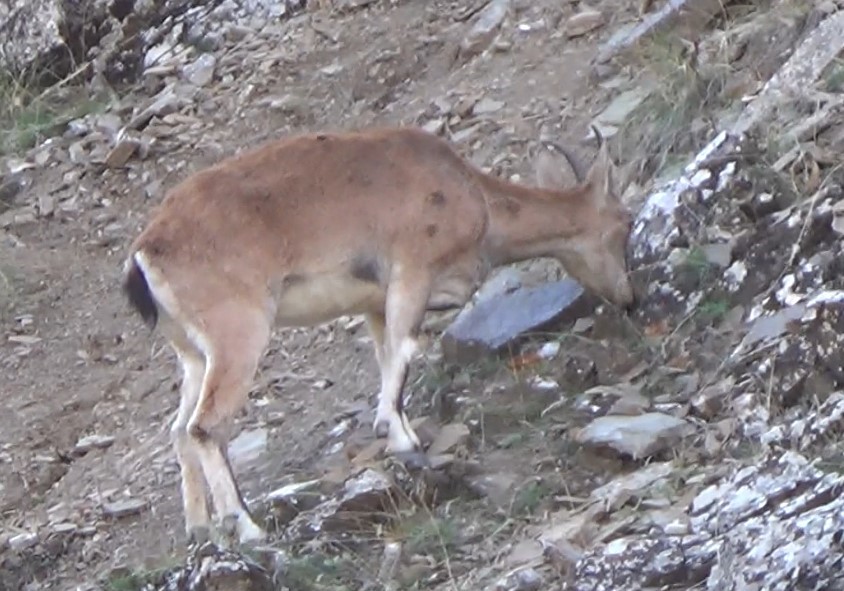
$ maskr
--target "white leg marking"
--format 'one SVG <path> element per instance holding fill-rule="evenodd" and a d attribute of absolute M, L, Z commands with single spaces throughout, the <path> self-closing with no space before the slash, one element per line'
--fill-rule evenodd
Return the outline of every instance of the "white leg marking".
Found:
<path fill-rule="evenodd" d="M 410 426 L 403 409 L 403 390 L 407 377 L 410 361 L 418 349 L 418 344 L 413 336 L 417 331 L 424 315 L 430 291 L 430 279 L 423 276 L 406 276 L 399 264 L 394 268 L 395 278 L 388 287 L 385 310 L 386 332 L 381 372 L 381 384 L 374 428 L 377 436 L 388 438 L 387 450 L 393 453 L 422 451 L 418 437 Z"/>
<path fill-rule="evenodd" d="M 181 489 L 185 519 L 185 529 L 189 538 L 199 528 L 209 528 L 209 513 L 206 497 L 206 483 L 200 460 L 191 444 L 187 431 L 187 424 L 195 408 L 200 394 L 205 367 L 204 361 L 197 355 L 191 353 L 177 352 L 183 372 L 180 403 L 177 415 L 171 426 L 171 438 L 181 471 Z"/>
<path fill-rule="evenodd" d="M 237 412 L 246 404 L 248 391 L 262 353 L 269 339 L 270 329 L 265 314 L 238 305 L 218 311 L 217 324 L 206 318 L 209 325 L 221 327 L 220 332 L 198 343 L 206 353 L 206 369 L 198 402 L 189 420 L 187 429 L 191 443 L 200 460 L 213 502 L 218 522 L 229 516 L 236 518 L 238 534 L 241 542 L 264 539 L 267 535 L 252 519 L 244 503 L 226 453 L 227 440 L 225 428 Z M 232 318 L 237 318 L 237 325 L 230 326 Z"/>

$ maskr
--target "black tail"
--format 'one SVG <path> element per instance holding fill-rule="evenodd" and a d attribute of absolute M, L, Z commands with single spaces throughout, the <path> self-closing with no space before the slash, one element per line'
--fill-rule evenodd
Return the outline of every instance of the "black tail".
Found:
<path fill-rule="evenodd" d="M 156 326 L 158 318 L 158 309 L 145 276 L 133 258 L 129 269 L 125 276 L 123 286 L 123 290 L 132 306 L 141 316 L 143 320 L 151 329 Z"/>

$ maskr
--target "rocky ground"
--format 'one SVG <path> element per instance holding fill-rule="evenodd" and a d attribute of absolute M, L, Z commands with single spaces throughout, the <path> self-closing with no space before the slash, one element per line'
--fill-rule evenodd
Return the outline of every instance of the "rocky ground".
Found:
<path fill-rule="evenodd" d="M 32 92 L 11 32 L 35 21 L 0 11 L 1 58 L 21 71 L 2 83 L 0 146 L 0 358 L 5 412 L 0 413 L 0 590 L 263 589 L 844 589 L 841 424 L 844 413 L 840 234 L 844 232 L 843 3 L 782 0 L 748 5 L 705 1 L 560 3 L 494 0 L 479 3 L 349 0 L 311 3 L 250 1 L 193 5 L 189 2 L 101 3 L 90 47 L 54 39 L 72 57 L 58 84 Z M 242 552 L 215 546 L 185 548 L 176 464 L 166 432 L 177 405 L 178 376 L 172 354 L 159 337 L 151 337 L 121 298 L 118 280 L 124 251 L 166 189 L 189 173 L 245 147 L 296 130 L 388 124 L 417 124 L 451 139 L 466 156 L 494 173 L 532 182 L 531 157 L 546 138 L 565 143 L 586 160 L 595 152 L 588 124 L 599 127 L 635 181 L 624 196 L 639 214 L 629 254 L 642 305 L 627 316 L 583 294 L 552 265 L 534 263 L 503 271 L 454 325 L 448 315 L 430 319 L 431 351 L 412 376 L 410 410 L 429 446 L 432 469 L 411 473 L 384 456 L 369 427 L 377 379 L 372 347 L 359 320 L 348 318 L 315 329 L 278 331 L 262 364 L 248 410 L 238 419 L 230 454 L 247 498 L 274 534 L 269 545 Z M 468 344 L 480 310 L 492 310 L 518 331 Z"/>

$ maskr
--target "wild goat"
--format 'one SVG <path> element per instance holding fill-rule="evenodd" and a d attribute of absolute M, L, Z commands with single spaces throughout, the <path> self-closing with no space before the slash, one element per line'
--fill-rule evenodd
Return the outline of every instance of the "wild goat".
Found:
<path fill-rule="evenodd" d="M 626 308 L 634 301 L 624 257 L 632 220 L 613 188 L 613 165 L 604 142 L 587 175 L 579 174 L 579 185 L 565 190 L 563 157 L 542 150 L 537 163 L 538 188 L 525 187 L 486 174 L 462 158 L 445 140 L 415 128 L 389 128 L 343 133 L 313 133 L 284 138 L 224 160 L 187 178 L 169 192 L 150 223 L 131 245 L 124 271 L 124 289 L 130 302 L 152 328 L 157 324 L 176 352 L 183 371 L 180 406 L 170 431 L 181 470 L 184 510 L 188 537 L 210 531 L 206 484 L 218 519 L 228 519 L 242 542 L 264 537 L 244 504 L 228 460 L 226 426 L 244 403 L 273 326 L 311 326 L 345 315 L 365 315 L 382 379 L 373 429 L 378 437 L 387 437 L 389 453 L 420 452 L 420 444 L 403 410 L 402 394 L 410 361 L 417 351 L 417 333 L 426 311 L 462 307 L 495 266 L 537 257 L 555 257 L 584 287 Z"/>

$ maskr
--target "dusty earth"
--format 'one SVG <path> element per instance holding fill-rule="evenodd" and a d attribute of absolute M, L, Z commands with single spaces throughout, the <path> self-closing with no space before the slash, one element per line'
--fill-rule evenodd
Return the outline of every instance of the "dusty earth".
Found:
<path fill-rule="evenodd" d="M 547 0 L 516 3 L 489 51 L 474 57 L 456 51 L 473 15 L 469 2 L 379 2 L 349 12 L 316 10 L 229 39 L 216 51 L 215 80 L 198 90 L 193 102 L 149 126 L 150 152 L 114 170 L 67 155 L 73 137 L 59 138 L 36 150 L 46 154 L 37 168 L 24 172 L 25 184 L 14 203 L 36 203 L 39 214 L 7 226 L 0 237 L 3 411 L 0 415 L 0 589 L 130 589 L 131 574 L 152 571 L 180 562 L 185 553 L 177 466 L 167 437 L 180 379 L 170 350 L 131 313 L 119 290 L 119 274 L 126 248 L 166 189 L 190 172 L 238 150 L 293 131 L 444 121 L 459 149 L 479 165 L 532 182 L 531 158 L 541 137 L 557 139 L 588 160 L 595 149 L 585 139 L 590 121 L 633 74 L 594 82 L 588 62 L 615 29 L 638 18 L 639 3 L 608 0 L 591 4 L 609 18 L 588 35 L 568 39 L 564 24 L 581 6 Z M 662 377 L 673 379 L 689 365 L 688 355 L 665 359 L 658 305 L 629 320 L 605 307 L 574 332 L 534 335 L 533 343 L 563 342 L 558 358 L 542 362 L 490 358 L 462 367 L 444 367 L 435 355 L 413 371 L 411 413 L 439 422 L 463 421 L 472 427 L 471 445 L 461 451 L 514 486 L 500 485 L 505 494 L 464 496 L 438 515 L 434 542 L 424 523 L 434 519 L 430 510 L 412 510 L 382 535 L 416 543 L 417 554 L 435 556 L 416 563 L 417 589 L 476 570 L 478 582 L 522 530 L 541 523 L 548 511 L 571 505 L 630 464 L 611 454 L 589 452 L 566 435 L 582 419 L 576 405 L 562 412 L 539 414 L 566 393 L 577 394 L 592 386 L 630 381 L 653 369 L 655 356 L 663 355 Z M 237 420 L 232 456 L 246 496 L 253 500 L 287 483 L 322 478 L 327 489 L 349 472 L 349 459 L 372 441 L 369 410 L 377 387 L 375 359 L 361 323 L 345 318 L 324 327 L 278 332 L 261 367 L 248 409 Z M 378 567 L 377 553 L 336 551 L 356 572 L 346 587 L 306 586 L 300 588 L 359 588 Z M 125 118 L 161 88 L 148 81 L 120 92 L 119 104 L 110 110 Z M 711 357 L 695 356 L 701 368 L 716 369 L 733 333 L 712 334 L 704 320 L 701 334 Z M 34 553 L 5 551 L 13 539 L 23 546 L 32 532 Z M 707 481 L 690 479 L 687 496 Z M 687 472 L 680 469 L 675 482 L 681 489 Z M 462 588 L 477 588 L 464 576 Z"/>

